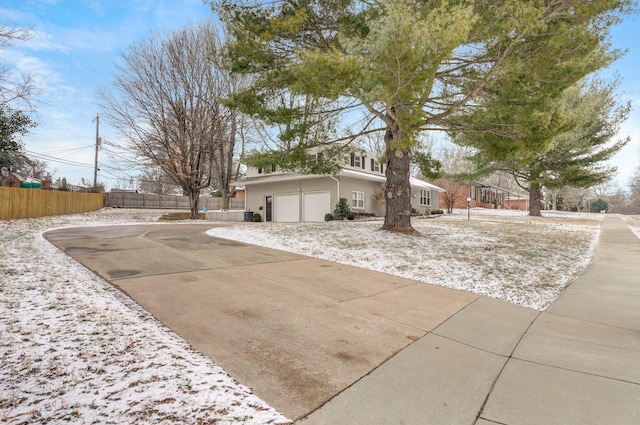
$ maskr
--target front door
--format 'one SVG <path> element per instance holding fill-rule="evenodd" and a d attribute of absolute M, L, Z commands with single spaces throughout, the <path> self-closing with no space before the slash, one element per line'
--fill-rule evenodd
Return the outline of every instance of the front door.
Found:
<path fill-rule="evenodd" d="M 271 222 L 272 220 L 272 196 L 266 196 L 265 199 L 265 221 L 267 222 Z"/>

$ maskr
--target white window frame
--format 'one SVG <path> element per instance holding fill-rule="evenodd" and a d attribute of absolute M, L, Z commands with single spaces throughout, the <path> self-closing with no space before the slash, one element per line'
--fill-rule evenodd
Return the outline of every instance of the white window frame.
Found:
<path fill-rule="evenodd" d="M 353 160 L 353 166 L 356 168 L 362 168 L 362 162 L 361 164 L 362 158 L 360 155 L 354 155 Z"/>
<path fill-rule="evenodd" d="M 420 205 L 423 206 L 431 206 L 431 191 L 429 190 L 420 190 Z"/>
<path fill-rule="evenodd" d="M 352 191 L 352 195 L 351 206 L 354 209 L 365 209 L 365 193 L 362 191 Z"/>

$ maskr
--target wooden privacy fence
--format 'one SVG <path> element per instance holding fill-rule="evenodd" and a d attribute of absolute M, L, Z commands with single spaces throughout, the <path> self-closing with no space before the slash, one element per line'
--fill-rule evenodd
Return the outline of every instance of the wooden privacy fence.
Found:
<path fill-rule="evenodd" d="M 177 209 L 190 210 L 189 198 L 185 196 L 162 195 L 152 194 L 143 194 L 127 192 L 109 192 L 105 194 L 105 207 L 128 208 L 155 209 Z M 221 209 L 222 203 L 222 199 L 218 197 L 204 196 L 199 198 L 199 206 L 202 210 L 203 206 L 209 210 L 217 210 Z M 229 209 L 236 210 L 244 210 L 245 206 L 244 199 L 231 198 L 229 205 Z"/>
<path fill-rule="evenodd" d="M 97 210 L 103 207 L 104 203 L 104 198 L 102 193 L 90 193 L 68 192 L 45 190 L 8 187 L 0 187 L 0 219 L 38 218 L 37 217 L 80 213 Z"/>

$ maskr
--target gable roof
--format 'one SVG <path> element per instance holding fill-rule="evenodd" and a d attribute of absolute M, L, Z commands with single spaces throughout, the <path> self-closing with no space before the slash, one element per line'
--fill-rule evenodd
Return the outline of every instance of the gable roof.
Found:
<path fill-rule="evenodd" d="M 242 183 L 246 186 L 258 184 L 308 179 L 323 177 L 327 177 L 329 175 L 315 174 L 283 173 L 285 174 L 269 174 L 258 177 L 241 179 L 237 182 Z M 374 181 L 382 183 L 386 182 L 386 176 L 342 168 L 335 176 L 339 176 L 350 177 L 363 180 Z M 411 189 L 419 189 L 434 190 L 438 192 L 444 192 L 446 190 L 430 183 L 414 177 L 410 177 Z"/>
<path fill-rule="evenodd" d="M 379 175 L 368 173 L 347 169 L 343 169 L 336 175 L 342 176 L 359 178 L 365 180 L 378 181 L 382 183 L 386 182 L 386 177 Z M 445 192 L 445 189 L 441 188 L 437 186 L 412 176 L 410 178 L 410 184 L 412 189 L 423 189 L 434 190 L 440 192 Z"/>

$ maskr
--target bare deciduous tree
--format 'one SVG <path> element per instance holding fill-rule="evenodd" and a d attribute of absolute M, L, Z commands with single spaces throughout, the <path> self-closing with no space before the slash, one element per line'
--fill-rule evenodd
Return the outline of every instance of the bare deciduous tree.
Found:
<path fill-rule="evenodd" d="M 442 165 L 442 169 L 443 173 L 442 177 L 436 180 L 434 183 L 446 190 L 440 195 L 448 213 L 452 213 L 455 203 L 461 203 L 469 195 L 461 189 L 470 183 L 468 176 L 474 171 L 474 165 L 466 158 L 470 156 L 470 149 L 453 145 L 449 148 L 445 148 L 441 149 L 437 156 Z"/>
<path fill-rule="evenodd" d="M 235 115 L 219 101 L 232 89 L 229 75 L 216 66 L 216 59 L 222 44 L 217 28 L 212 23 L 204 22 L 167 35 L 155 34 L 140 43 L 132 45 L 123 56 L 123 62 L 114 76 L 113 91 L 103 90 L 100 95 L 107 120 L 129 141 L 131 150 L 140 157 L 158 167 L 190 197 L 191 218 L 195 219 L 198 215 L 198 200 L 201 190 L 215 183 L 227 189 L 232 169 L 227 165 L 232 163 L 235 147 Z"/>
<path fill-rule="evenodd" d="M 16 73 L 10 66 L 4 62 L 0 62 L 0 106 L 4 106 L 12 104 L 20 103 L 28 109 L 33 109 L 31 99 L 36 90 L 36 85 L 32 73 Z M 0 26 L 0 51 L 13 46 L 16 41 L 26 41 L 29 37 L 29 29 L 14 28 L 4 25 Z"/>

